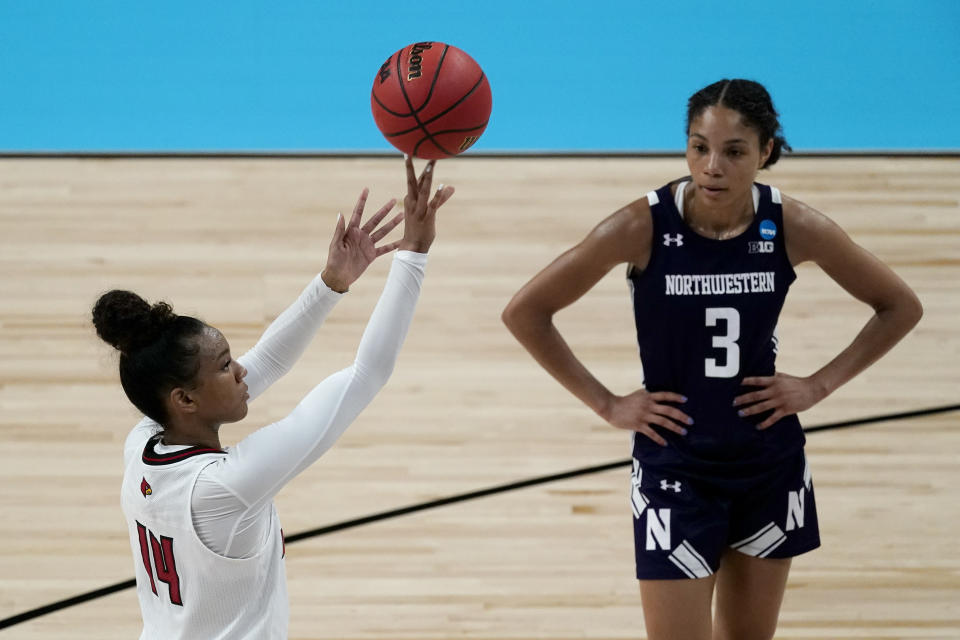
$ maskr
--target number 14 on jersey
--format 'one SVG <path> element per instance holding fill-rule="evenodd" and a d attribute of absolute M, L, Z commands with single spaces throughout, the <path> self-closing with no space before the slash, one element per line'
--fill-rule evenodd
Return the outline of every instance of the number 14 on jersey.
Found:
<path fill-rule="evenodd" d="M 173 539 L 162 535 L 158 538 L 140 522 L 136 522 L 142 559 L 149 579 L 152 592 L 159 596 L 154 577 L 154 567 L 156 571 L 156 578 L 167 584 L 170 602 L 175 605 L 183 605 L 180 589 L 180 582 L 173 551 Z M 151 563 L 151 548 L 153 559 Z"/>

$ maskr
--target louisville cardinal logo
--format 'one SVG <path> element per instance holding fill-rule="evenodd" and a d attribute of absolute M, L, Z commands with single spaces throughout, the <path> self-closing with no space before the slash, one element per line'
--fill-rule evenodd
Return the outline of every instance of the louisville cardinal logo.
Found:
<path fill-rule="evenodd" d="M 142 478 L 140 489 L 144 497 L 148 496 L 152 494 L 152 490 L 151 485 L 147 482 L 145 478 Z"/>

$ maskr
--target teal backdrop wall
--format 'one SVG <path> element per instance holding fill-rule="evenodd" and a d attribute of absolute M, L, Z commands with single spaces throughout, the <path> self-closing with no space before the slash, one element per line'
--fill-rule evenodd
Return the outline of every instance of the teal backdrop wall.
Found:
<path fill-rule="evenodd" d="M 721 77 L 748 77 L 767 84 L 781 113 L 787 138 L 798 151 L 960 150 L 960 0 L 820 0 L 788 1 L 730 0 L 722 2 L 488 0 L 483 2 L 284 1 L 0 0 L 0 152 L 246 152 L 384 152 L 392 150 L 375 129 L 368 98 L 375 72 L 390 53 L 411 42 L 438 39 L 469 52 L 487 72 L 495 98 L 490 127 L 472 151 L 677 151 L 684 147 L 683 123 L 686 98 L 695 90 Z"/>

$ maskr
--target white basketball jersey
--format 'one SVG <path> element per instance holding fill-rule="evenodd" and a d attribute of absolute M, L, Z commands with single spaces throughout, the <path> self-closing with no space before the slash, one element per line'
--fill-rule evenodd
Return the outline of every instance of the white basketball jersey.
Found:
<path fill-rule="evenodd" d="M 197 536 L 191 519 L 191 494 L 198 475 L 205 466 L 216 463 L 228 455 L 224 450 L 192 447 L 165 454 L 155 452 L 160 435 L 139 427 L 133 431 L 124 475 L 121 499 L 128 527 L 134 559 L 137 589 L 144 625 L 141 640 L 185 640 L 286 639 L 289 615 L 284 560 L 284 545 L 276 508 L 272 507 L 270 532 L 258 554 L 246 559 L 226 558 L 208 549 Z"/>

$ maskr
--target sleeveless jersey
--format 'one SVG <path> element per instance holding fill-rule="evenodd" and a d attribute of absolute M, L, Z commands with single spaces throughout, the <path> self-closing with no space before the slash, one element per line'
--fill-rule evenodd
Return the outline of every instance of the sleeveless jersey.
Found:
<path fill-rule="evenodd" d="M 208 549 L 196 535 L 191 516 L 191 494 L 197 477 L 203 468 L 226 457 L 226 450 L 192 447 L 166 454 L 155 452 L 161 436 L 139 426 L 131 436 L 142 434 L 141 443 L 126 462 L 121 494 L 122 506 L 127 522 L 135 564 L 137 590 L 144 624 L 141 640 L 169 640 L 286 639 L 289 617 L 282 534 L 276 511 L 272 504 L 272 525 L 263 546 L 255 556 L 244 559 L 227 558 Z"/>
<path fill-rule="evenodd" d="M 718 241 L 699 235 L 687 225 L 681 214 L 684 183 L 680 183 L 675 197 L 669 184 L 647 195 L 654 225 L 649 264 L 641 271 L 631 268 L 628 278 L 631 288 L 645 388 L 649 391 L 671 391 L 687 396 L 687 403 L 677 406 L 694 420 L 685 437 L 660 429 L 669 446 L 662 447 L 641 434 L 634 437 L 634 454 L 642 463 L 681 468 L 693 473 L 742 476 L 761 471 L 802 447 L 805 439 L 798 418 L 791 414 L 762 432 L 754 428 L 770 413 L 740 418 L 732 399 L 754 388 L 740 386 L 744 377 L 774 375 L 777 349 L 776 325 L 788 288 L 796 277 L 785 251 L 781 193 L 774 187 L 754 185 L 755 217 L 748 229 L 737 237 Z"/>

